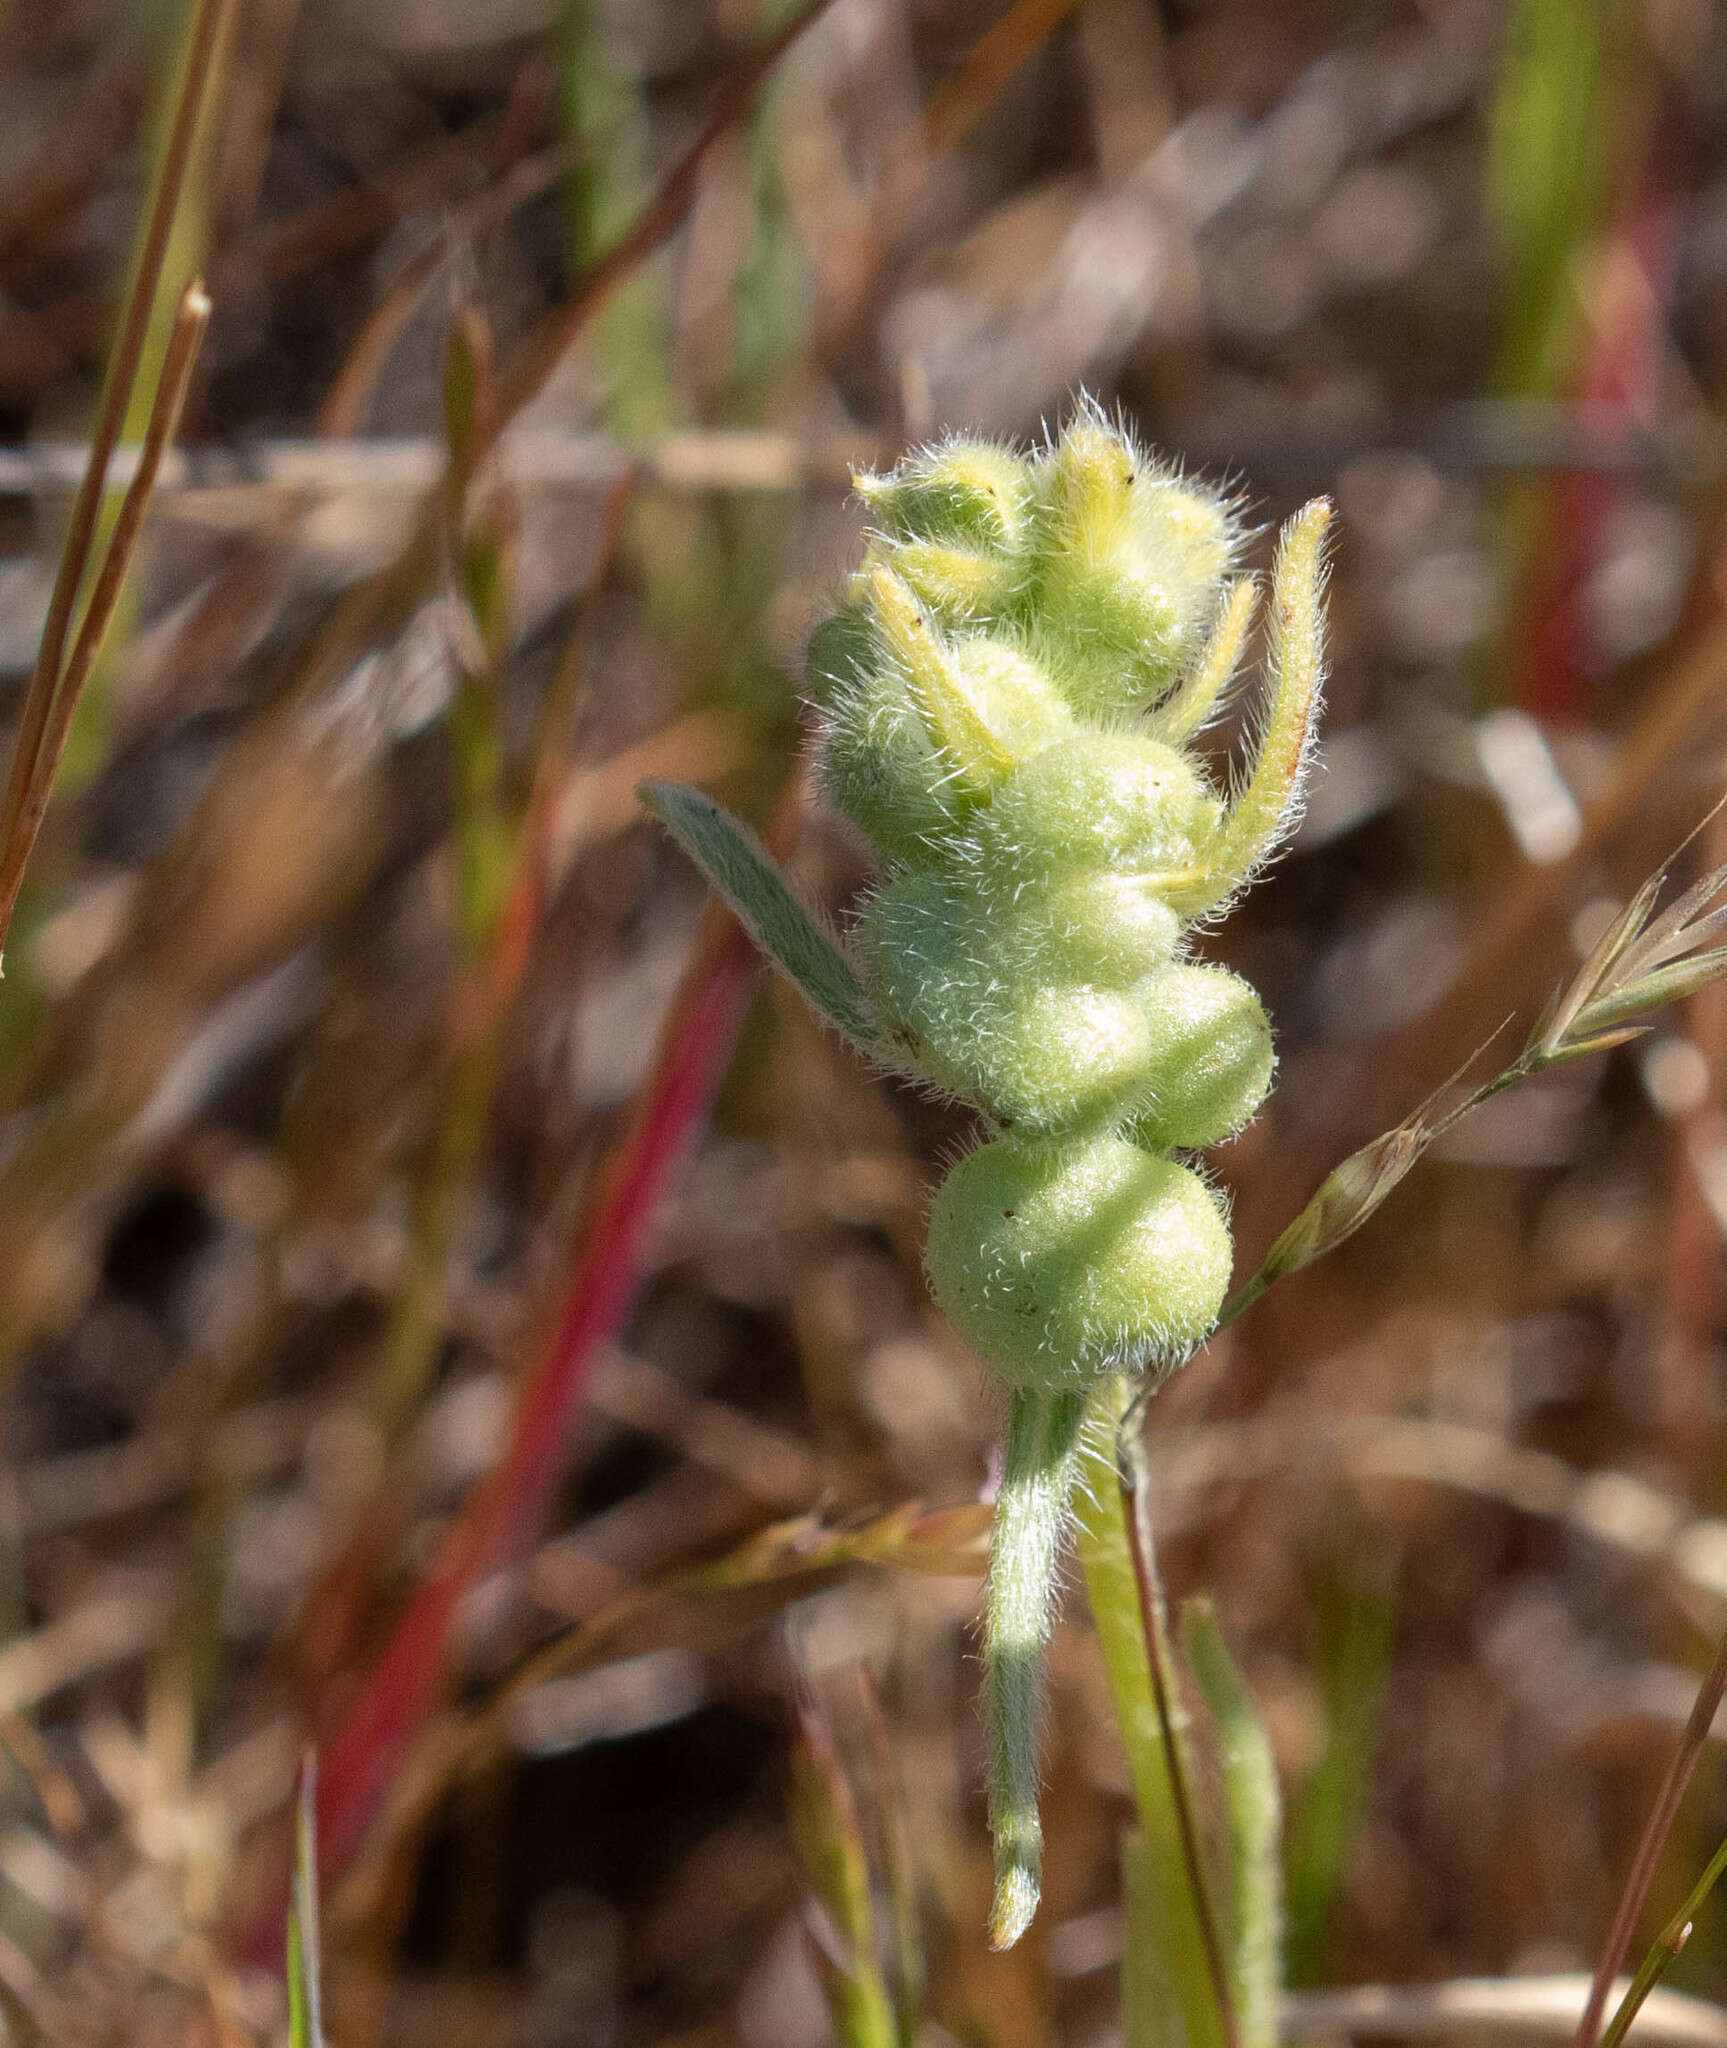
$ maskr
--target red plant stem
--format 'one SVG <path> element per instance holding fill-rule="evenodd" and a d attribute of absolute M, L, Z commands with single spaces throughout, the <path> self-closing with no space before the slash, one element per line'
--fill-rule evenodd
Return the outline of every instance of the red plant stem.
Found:
<path fill-rule="evenodd" d="M 454 1524 L 344 1723 L 324 1747 L 318 1799 L 319 1861 L 326 1879 L 349 1865 L 393 1776 L 406 1742 L 435 1709 L 446 1692 L 451 1625 L 462 1596 L 484 1575 L 517 1556 L 541 1520 L 565 1465 L 570 1431 L 583 1399 L 592 1361 L 624 1322 L 638 1285 L 643 1239 L 659 1202 L 723 1075 L 755 971 L 755 949 L 729 918 L 714 912 L 661 1036 L 652 1078 L 573 1249 L 568 1284 L 554 1336 L 517 1400 L 509 1450 Z"/>
<path fill-rule="evenodd" d="M 1575 2037 L 1575 2048 L 1596 2048 L 1610 1990 L 1626 1959 L 1669 1836 L 1727 1689 L 1727 1637 L 1724 1633 L 1698 1694 L 1679 1744 L 1633 1860 Z"/>

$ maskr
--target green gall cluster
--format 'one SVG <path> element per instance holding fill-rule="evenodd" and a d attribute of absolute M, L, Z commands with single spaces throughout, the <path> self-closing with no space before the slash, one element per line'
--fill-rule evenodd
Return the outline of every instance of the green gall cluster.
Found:
<path fill-rule="evenodd" d="M 934 1205 L 927 1258 L 934 1294 L 961 1334 L 1010 1387 L 1052 1393 L 1179 1360 L 1210 1330 L 1227 1288 L 1231 1245 L 1222 1204 L 1182 1154 L 1226 1140 L 1253 1116 L 1269 1089 L 1274 1061 L 1265 1012 L 1244 980 L 1189 956 L 1195 923 L 1218 913 L 1285 834 L 1296 809 L 1318 687 L 1320 546 L 1326 508 L 1310 507 L 1287 531 L 1276 578 L 1271 691 L 1254 768 L 1231 796 L 1188 744 L 1229 691 L 1252 616 L 1251 585 L 1229 574 L 1241 538 L 1231 504 L 1152 461 L 1089 407 L 1050 449 L 1026 459 L 991 444 L 956 440 L 858 485 L 877 527 L 842 607 L 813 637 L 808 658 L 830 799 L 874 841 L 886 870 L 857 930 L 869 989 L 920 1077 L 976 1104 L 1000 1133 L 951 1172 Z"/>

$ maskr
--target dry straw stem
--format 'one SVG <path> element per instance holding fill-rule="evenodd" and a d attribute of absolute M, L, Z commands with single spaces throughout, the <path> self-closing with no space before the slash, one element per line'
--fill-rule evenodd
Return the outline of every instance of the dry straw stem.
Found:
<path fill-rule="evenodd" d="M 605 432 L 553 428 L 517 430 L 510 435 L 512 473 L 525 490 L 602 492 L 631 470 L 663 489 L 684 492 L 797 493 L 816 487 L 844 491 L 855 474 L 891 464 L 901 443 L 863 427 L 832 433 L 730 426 L 678 428 L 629 446 Z M 283 500 L 317 494 L 418 492 L 438 481 L 445 444 L 433 435 L 360 436 L 351 432 L 383 362 L 365 358 L 363 330 L 332 391 L 355 390 L 321 417 L 317 436 L 249 439 L 169 453 L 157 489 L 184 499 L 183 512 L 213 525 L 242 527 L 275 517 Z M 1269 437 L 1217 443 L 1214 467 L 1312 472 L 1336 467 L 1351 455 L 1410 449 L 1443 458 L 1443 436 L 1371 431 L 1366 427 L 1346 444 Z M 76 486 L 90 455 L 87 443 L 46 441 L 0 451 L 0 491 L 13 495 L 53 495 Z M 1475 471 L 1604 467 L 1558 440 L 1552 448 L 1482 447 L 1454 466 Z M 433 245 L 414 280 L 421 291 L 474 231 L 460 215 L 449 240 Z M 1160 737 L 1182 739 L 1178 708 L 1186 691 L 1159 710 Z M 1199 423 L 1172 428 L 1171 441 L 1187 448 L 1210 439 Z M 111 484 L 128 475 L 129 449 L 119 448 L 109 471 Z M 1556 437 L 1569 416 L 1568 408 L 1553 408 Z M 1250 581 L 1234 601 L 1252 605 Z"/>
<path fill-rule="evenodd" d="M 0 825 L 0 955 L 71 714 L 60 709 L 66 685 L 65 650 L 97 537 L 108 472 L 131 402 L 176 218 L 185 197 L 206 96 L 237 0 L 196 0 L 185 63 L 149 218 L 91 436 L 89 459 L 74 503 L 20 725 Z M 177 417 L 209 304 L 196 284 L 182 299 L 138 467 L 143 476 L 153 436 L 157 465 L 172 429 L 160 431 L 165 412 Z M 129 547 L 120 552 L 126 509 L 110 541 L 102 569 L 117 568 L 108 604 L 110 617 L 149 494 L 147 486 L 137 504 Z M 203 310 L 189 339 L 186 333 L 193 296 Z M 101 642 L 99 630 L 90 648 L 85 675 Z"/>
<path fill-rule="evenodd" d="M 1626 1879 L 1576 2035 L 1576 2048 L 1596 2048 L 1611 1988 L 1629 1950 L 1685 1794 L 1706 1747 L 1717 1712 L 1727 1691 L 1727 1636 L 1723 1635 L 1701 1686 Z"/>
<path fill-rule="evenodd" d="M 194 280 L 183 292 L 135 472 L 124 496 L 69 657 L 58 667 L 66 621 L 56 623 L 51 609 L 21 724 L 0 819 L 0 954 L 4 944 L 82 691 L 95 665 L 138 544 L 164 450 L 177 429 L 211 308 L 201 283 Z M 76 549 L 70 536 L 54 597 L 79 585 L 92 534 L 75 532 Z M 58 671 L 51 673 L 44 665 L 52 645 Z M 76 574 L 68 567 L 78 555 Z"/>

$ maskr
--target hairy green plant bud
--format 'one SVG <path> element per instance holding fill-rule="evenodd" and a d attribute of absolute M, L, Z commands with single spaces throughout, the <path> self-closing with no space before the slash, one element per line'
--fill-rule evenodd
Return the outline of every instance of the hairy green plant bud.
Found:
<path fill-rule="evenodd" d="M 1010 450 L 982 440 L 960 439 L 911 456 L 889 477 L 862 475 L 853 480 L 858 493 L 890 538 L 902 541 L 939 540 L 1005 555 L 1015 552 L 1024 541 L 1034 485 L 1026 464 Z"/>
<path fill-rule="evenodd" d="M 1250 986 L 1228 971 L 1183 957 L 1186 928 L 1223 908 L 1286 833 L 1297 811 L 1321 674 L 1320 556 L 1327 508 L 1313 505 L 1286 529 L 1275 575 L 1269 694 L 1255 764 L 1227 803 L 1187 744 L 1228 692 L 1252 620 L 1252 584 L 1228 579 L 1239 533 L 1228 503 L 1147 460 L 1099 412 L 1086 407 L 1049 452 L 1027 461 L 968 440 L 923 454 L 859 489 L 880 524 L 850 607 L 811 644 L 811 673 L 823 707 L 825 780 L 835 803 L 876 840 L 892 867 L 857 926 L 869 994 L 922 1078 L 972 1101 L 1002 1134 L 953 1168 L 934 1200 L 926 1256 L 933 1292 L 952 1322 L 1012 1393 L 1009 1449 L 991 1559 L 985 1658 L 997 1879 L 991 1939 L 1010 1944 L 1035 1909 L 1041 1849 L 1035 1747 L 1039 1673 L 1082 1396 L 1100 1375 L 1170 1369 L 1209 1332 L 1226 1293 L 1232 1251 L 1224 1209 L 1194 1169 L 1169 1156 L 1233 1136 L 1264 1101 L 1275 1064 L 1267 1016 Z"/>
<path fill-rule="evenodd" d="M 1232 1256 L 1228 1227 L 1218 1199 L 1194 1171 L 1107 1132 L 1058 1148 L 1005 1138 L 985 1145 L 963 1158 L 942 1184 L 931 1214 L 926 1258 L 936 1299 L 957 1329 L 1012 1387 L 1032 1390 L 1086 1382 L 1111 1373 L 1167 1366 L 1182 1358 L 1210 1329 L 1227 1288 Z"/>
<path fill-rule="evenodd" d="M 1194 655 L 1239 538 L 1226 503 L 1145 464 L 1126 441 L 1097 418 L 1081 418 L 1064 436 L 1052 459 L 1040 514 L 1034 569 L 1035 615 L 1032 624 L 1077 707 L 1096 717 L 1131 711 L 1153 702 L 1171 686 Z"/>
<path fill-rule="evenodd" d="M 877 527 L 842 608 L 811 637 L 808 661 L 829 796 L 880 848 L 887 872 L 857 922 L 862 975 L 747 840 L 702 799 L 659 792 L 656 805 L 818 1007 L 884 1058 L 973 1103 L 996 1134 L 948 1173 L 932 1210 L 926 1261 L 935 1298 L 1009 1393 L 1008 1441 L 990 1560 L 984 1663 L 997 1886 L 990 1938 L 1005 1947 L 1026 1927 L 1038 1898 L 1037 1728 L 1039 1677 L 1084 1401 L 1102 1375 L 1172 1370 L 1213 1327 L 1230 1278 L 1231 1242 L 1223 1205 L 1192 1166 L 1174 1157 L 1236 1133 L 1266 1097 L 1274 1065 L 1269 1026 L 1256 994 L 1237 975 L 1186 957 L 1196 922 L 1217 917 L 1286 836 L 1297 814 L 1323 671 L 1322 550 L 1329 508 L 1314 503 L 1286 527 L 1274 569 L 1266 699 L 1252 765 L 1225 800 L 1189 744 L 1228 693 L 1253 619 L 1253 584 L 1229 577 L 1240 534 L 1227 501 L 1152 461 L 1088 404 L 1051 448 L 1028 457 L 967 438 L 912 456 L 891 475 L 857 480 Z"/>
<path fill-rule="evenodd" d="M 1013 646 L 988 638 L 963 639 L 945 648 L 931 634 L 907 592 L 898 604 L 891 634 L 862 611 L 842 613 L 811 642 L 810 667 L 820 661 L 824 710 L 823 774 L 832 800 L 891 856 L 917 859 L 953 837 L 1000 764 L 1032 755 L 1075 730 L 1071 711 L 1048 678 Z"/>

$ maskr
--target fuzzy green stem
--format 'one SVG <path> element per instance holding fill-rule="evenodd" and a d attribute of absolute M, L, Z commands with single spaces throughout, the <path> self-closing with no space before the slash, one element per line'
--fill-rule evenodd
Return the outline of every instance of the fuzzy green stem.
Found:
<path fill-rule="evenodd" d="M 1085 1396 L 1077 1392 L 1050 1393 L 1021 1390 L 1013 1393 L 1003 1471 L 991 1541 L 984 1635 L 984 1695 L 987 1737 L 990 1821 L 995 1847 L 995 1892 L 989 1930 L 991 1946 L 1003 1950 L 1018 1941 L 1035 1913 L 1041 1886 L 1042 1833 L 1038 1810 L 1038 1742 L 1045 1663 L 1060 1553 L 1067 1526 Z"/>

